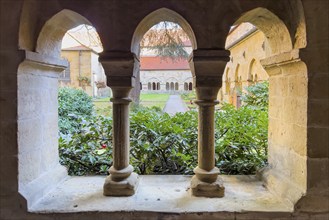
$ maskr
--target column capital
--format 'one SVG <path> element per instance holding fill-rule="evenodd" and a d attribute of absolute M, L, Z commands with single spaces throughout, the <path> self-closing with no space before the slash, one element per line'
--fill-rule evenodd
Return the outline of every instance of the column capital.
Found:
<path fill-rule="evenodd" d="M 230 51 L 222 49 L 215 50 L 213 49 L 200 49 L 196 50 L 193 50 L 189 58 L 189 63 L 193 76 L 207 76 L 209 77 L 211 76 L 218 77 L 220 80 L 225 68 L 225 67 L 227 63 L 230 59 Z"/>
<path fill-rule="evenodd" d="M 138 67 L 139 65 L 139 60 L 135 54 L 129 51 L 103 51 L 99 56 L 99 61 L 102 65 L 104 69 L 105 73 L 108 77 L 116 77 L 120 76 L 121 77 L 134 76 L 134 69 Z"/>

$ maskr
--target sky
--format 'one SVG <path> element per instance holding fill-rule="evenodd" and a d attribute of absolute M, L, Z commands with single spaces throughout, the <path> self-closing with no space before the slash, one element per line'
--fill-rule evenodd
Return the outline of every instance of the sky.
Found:
<path fill-rule="evenodd" d="M 62 42 L 62 49 L 83 45 L 90 48 L 99 53 L 103 51 L 102 45 L 101 43 L 98 35 L 96 29 L 91 26 L 87 25 L 81 25 L 68 31 L 64 36 Z"/>

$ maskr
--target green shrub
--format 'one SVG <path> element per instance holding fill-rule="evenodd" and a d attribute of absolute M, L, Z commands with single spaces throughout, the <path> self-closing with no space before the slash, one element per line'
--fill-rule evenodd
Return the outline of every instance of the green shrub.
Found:
<path fill-rule="evenodd" d="M 92 98 L 86 94 L 83 90 L 66 87 L 62 87 L 64 88 L 59 88 L 58 95 L 58 102 L 59 106 L 58 110 L 59 120 L 59 129 L 60 133 L 66 134 L 74 132 L 78 128 L 79 124 L 79 118 L 87 118 L 91 116 L 93 112 L 93 107 Z"/>
<path fill-rule="evenodd" d="M 140 174 L 193 174 L 193 170 L 197 165 L 197 153 L 198 119 L 196 111 L 190 111 L 172 116 L 162 112 L 160 108 L 148 108 L 135 106 L 130 115 L 130 163 L 135 167 L 135 171 Z M 215 112 L 215 140 L 216 164 L 223 174 L 254 174 L 256 170 L 266 165 L 267 161 L 267 135 L 268 119 L 266 95 L 267 91 L 265 86 L 255 85 L 256 88 L 250 88 L 249 93 L 245 95 L 246 100 L 241 108 L 235 109 L 232 105 L 224 104 L 221 109 Z M 75 131 L 68 134 L 62 134 L 59 141 L 60 156 L 61 164 L 68 166 L 70 175 L 105 174 L 112 163 L 112 119 L 101 116 L 92 116 L 87 120 L 77 117 Z M 263 98 L 262 102 L 253 97 L 255 97 Z M 105 143 L 106 147 L 102 148 Z"/>
<path fill-rule="evenodd" d="M 224 104 L 221 110 L 216 112 L 216 143 L 216 157 L 217 161 L 216 165 L 220 168 L 222 173 L 229 174 L 254 174 L 257 170 L 265 165 L 267 161 L 267 147 L 268 121 L 267 112 L 260 109 L 251 108 L 250 106 L 243 106 L 237 110 L 233 105 Z"/>
<path fill-rule="evenodd" d="M 68 168 L 68 173 L 71 175 L 82 175 L 101 174 L 106 175 L 109 168 L 112 164 L 112 119 L 108 117 L 98 116 L 92 116 L 87 121 L 80 118 L 77 121 L 78 124 L 76 132 L 72 134 L 61 134 L 59 140 L 59 145 L 60 163 Z"/>
<path fill-rule="evenodd" d="M 131 164 L 137 169 L 136 171 L 141 174 L 152 174 L 156 173 L 161 174 L 191 174 L 196 163 L 196 143 L 193 141 L 197 135 L 196 122 L 196 114 L 192 112 L 182 113 L 177 114 L 173 117 L 156 109 L 142 108 L 131 114 L 130 125 L 131 123 Z"/>
<path fill-rule="evenodd" d="M 249 107 L 260 109 L 266 111 L 268 110 L 268 98 L 269 94 L 268 91 L 269 87 L 269 83 L 266 81 L 267 82 L 258 83 L 252 86 L 246 87 L 247 93 L 242 94 L 241 99 L 243 102 L 245 106 L 251 106 Z"/>

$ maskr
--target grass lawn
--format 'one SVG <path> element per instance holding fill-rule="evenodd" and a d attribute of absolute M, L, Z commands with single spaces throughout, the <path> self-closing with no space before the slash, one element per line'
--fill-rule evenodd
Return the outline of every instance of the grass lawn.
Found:
<path fill-rule="evenodd" d="M 160 94 L 150 93 L 148 94 L 141 94 L 140 97 L 140 104 L 146 107 L 147 107 L 157 106 L 163 109 L 169 97 L 169 94 Z M 111 116 L 112 114 L 112 104 L 109 97 L 105 97 L 107 98 L 98 98 L 93 100 L 94 106 L 95 106 L 95 110 L 98 115 Z"/>
<path fill-rule="evenodd" d="M 108 97 L 104 98 L 94 99 L 93 101 L 95 108 L 95 110 L 98 115 L 111 116 L 112 114 L 112 103 L 110 103 L 110 99 L 111 98 Z"/>
<path fill-rule="evenodd" d="M 158 106 L 159 107 L 162 109 L 163 109 L 170 95 L 168 94 L 163 94 L 150 93 L 146 94 L 141 94 L 140 97 L 140 104 L 146 107 Z"/>
<path fill-rule="evenodd" d="M 197 100 L 196 99 L 196 95 L 194 90 L 193 92 L 191 92 L 181 95 L 181 97 L 189 109 L 195 109 L 197 107 L 196 104 L 192 103 L 194 102 L 191 103 L 191 101 Z"/>

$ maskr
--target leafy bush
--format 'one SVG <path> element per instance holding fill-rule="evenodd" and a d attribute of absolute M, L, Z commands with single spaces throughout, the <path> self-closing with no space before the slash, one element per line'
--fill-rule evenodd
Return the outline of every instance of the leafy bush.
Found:
<path fill-rule="evenodd" d="M 137 172 L 141 174 L 152 174 L 156 173 L 161 174 L 191 174 L 196 164 L 197 150 L 195 141 L 197 136 L 197 118 L 195 112 L 179 113 L 172 117 L 166 113 L 157 110 L 146 108 L 142 108 L 132 113 L 130 121 L 131 125 L 131 164 L 137 168 Z"/>
<path fill-rule="evenodd" d="M 267 111 L 268 107 L 268 98 L 269 94 L 268 91 L 269 87 L 269 83 L 266 81 L 267 82 L 258 83 L 252 86 L 246 87 L 247 93 L 243 94 L 242 95 L 241 100 L 245 103 L 243 104 L 254 108 L 263 110 Z"/>
<path fill-rule="evenodd" d="M 252 108 L 249 106 L 243 106 L 238 109 L 231 105 L 226 104 L 222 106 L 221 110 L 216 112 L 215 122 L 216 124 L 216 148 L 217 166 L 220 167 L 222 173 L 229 174 L 254 174 L 256 170 L 264 166 L 267 160 L 267 147 L 268 121 L 267 112 L 259 109 Z"/>
<path fill-rule="evenodd" d="M 140 174 L 193 174 L 193 170 L 197 165 L 197 132 L 198 119 L 196 111 L 190 111 L 172 116 L 162 112 L 160 108 L 134 107 L 130 115 L 130 163 L 135 167 L 135 171 Z M 253 174 L 267 163 L 267 136 L 268 118 L 267 113 L 266 86 L 260 85 L 255 85 L 256 88 L 250 88 L 243 106 L 236 110 L 232 105 L 224 104 L 221 109 L 215 112 L 215 121 L 216 125 L 215 134 L 216 140 L 215 144 L 216 164 L 223 174 Z M 75 131 L 69 134 L 62 134 L 59 141 L 61 164 L 68 166 L 70 175 L 107 174 L 108 169 L 112 164 L 112 118 L 100 116 L 92 116 L 87 120 L 77 116 Z M 256 97 L 263 98 L 260 102 Z"/>
<path fill-rule="evenodd" d="M 73 132 L 78 128 L 79 124 L 79 117 L 87 118 L 91 116 L 93 112 L 93 107 L 92 98 L 89 96 L 82 90 L 66 87 L 62 87 L 64 88 L 59 88 L 58 97 L 59 109 L 58 107 L 59 121 L 59 129 L 60 133 L 67 134 Z"/>
<path fill-rule="evenodd" d="M 78 127 L 77 125 L 76 132 L 72 134 L 61 134 L 59 141 L 59 145 L 60 163 L 68 168 L 68 173 L 71 175 L 77 175 L 100 174 L 106 175 L 109 168 L 112 164 L 112 119 L 108 117 L 98 116 L 92 116 L 87 121 L 81 118 L 77 120 Z"/>

